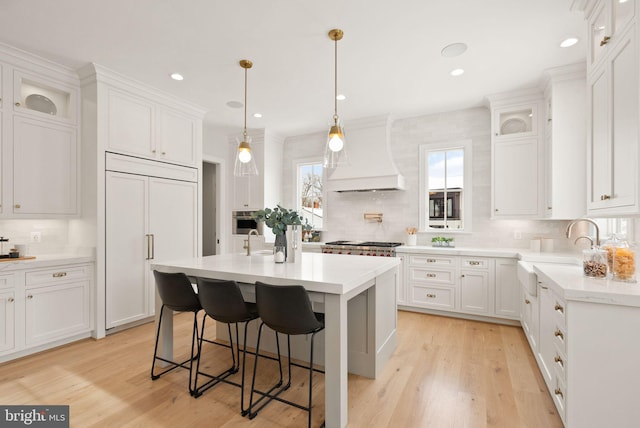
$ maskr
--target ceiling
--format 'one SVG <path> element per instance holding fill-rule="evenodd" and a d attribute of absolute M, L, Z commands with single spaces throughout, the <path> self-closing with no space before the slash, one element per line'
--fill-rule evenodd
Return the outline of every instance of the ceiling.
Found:
<path fill-rule="evenodd" d="M 582 12 L 570 11 L 572 0 L 224 0 L 0 0 L 0 41 L 76 69 L 91 61 L 195 103 L 207 109 L 206 121 L 218 127 L 241 130 L 244 111 L 226 106 L 228 101 L 243 101 L 243 70 L 237 61 L 248 58 L 255 63 L 248 73 L 248 128 L 266 128 L 285 137 L 321 130 L 329 124 L 333 113 L 334 45 L 326 33 L 333 28 L 343 29 L 344 37 L 338 44 L 338 91 L 348 98 L 338 103 L 338 114 L 345 120 L 388 114 L 404 117 L 482 106 L 484 95 L 537 85 L 544 69 L 585 60 L 585 24 Z M 442 47 L 459 41 L 469 45 L 465 54 L 454 58 L 441 56 Z M 559 43 L 568 36 L 579 36 L 580 42 L 571 48 L 559 48 Z M 171 72 L 183 73 L 185 81 L 177 82 L 168 78 Z M 453 68 L 463 68 L 466 72 L 457 78 L 448 75 Z M 251 116 L 256 111 L 264 114 L 260 120 Z"/>

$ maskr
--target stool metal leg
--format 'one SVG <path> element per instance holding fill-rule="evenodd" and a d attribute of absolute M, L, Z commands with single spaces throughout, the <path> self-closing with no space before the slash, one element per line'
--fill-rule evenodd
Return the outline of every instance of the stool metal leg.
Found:
<path fill-rule="evenodd" d="M 238 371 L 235 358 L 235 354 L 233 350 L 233 340 L 231 333 L 230 325 L 228 324 L 229 337 L 231 344 L 230 348 L 232 356 L 232 366 L 229 368 L 216 375 L 210 375 L 200 371 L 200 358 L 198 358 L 196 369 L 194 387 L 192 395 L 196 398 L 200 397 L 203 392 L 221 382 L 229 383 L 238 386 L 236 383 L 226 380 L 230 375 Z M 207 316 L 206 314 L 203 320 L 200 338 L 198 345 L 198 355 L 201 355 L 202 349 L 202 342 L 206 341 L 212 343 L 227 347 L 224 345 L 202 339 L 204 338 L 205 323 Z M 198 379 L 199 375 L 204 375 L 210 379 L 202 385 L 198 386 Z"/>

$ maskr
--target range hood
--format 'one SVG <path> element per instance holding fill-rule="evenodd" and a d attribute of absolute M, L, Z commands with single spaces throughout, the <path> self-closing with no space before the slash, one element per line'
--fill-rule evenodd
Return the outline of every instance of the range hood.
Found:
<path fill-rule="evenodd" d="M 389 190 L 405 190 L 405 179 L 399 172 L 393 160 L 389 144 L 390 136 L 390 116 L 375 118 L 365 119 L 347 123 L 345 127 L 346 146 L 348 163 L 338 166 L 329 176 L 326 184 L 329 191 L 342 192 L 351 192 Z"/>

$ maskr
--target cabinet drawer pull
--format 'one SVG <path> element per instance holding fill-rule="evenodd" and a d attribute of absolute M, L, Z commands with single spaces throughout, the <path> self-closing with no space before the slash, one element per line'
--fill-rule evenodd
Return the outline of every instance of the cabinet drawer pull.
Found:
<path fill-rule="evenodd" d="M 555 362 L 560 364 L 563 368 L 564 367 L 564 363 L 561 357 L 557 355 L 554 358 L 554 360 Z"/>
<path fill-rule="evenodd" d="M 600 45 L 601 46 L 603 46 L 607 44 L 610 40 L 610 36 L 603 36 L 605 37 L 601 40 Z"/>
<path fill-rule="evenodd" d="M 436 261 L 436 259 L 427 258 L 429 259 L 425 260 L 428 262 L 426 263 L 435 263 Z"/>
<path fill-rule="evenodd" d="M 481 264 L 481 262 L 477 261 L 471 261 L 470 260 L 469 265 L 473 266 L 477 266 Z"/>
<path fill-rule="evenodd" d="M 561 313 L 564 313 L 564 309 L 563 306 L 559 305 L 560 304 L 556 304 L 554 307 L 555 310 Z"/>
<path fill-rule="evenodd" d="M 9 299 L 8 297 L 8 301 L 9 303 L 13 303 L 14 302 L 14 298 L 13 297 L 10 297 Z"/>
<path fill-rule="evenodd" d="M 431 298 L 436 298 L 436 294 L 434 294 L 428 293 L 426 296 L 426 297 Z"/>
<path fill-rule="evenodd" d="M 33 297 L 33 295 L 29 294 L 28 296 L 27 294 L 27 299 L 32 299 Z"/>
<path fill-rule="evenodd" d="M 152 149 L 152 153 L 155 154 L 156 152 L 155 148 L 153 151 Z"/>
<path fill-rule="evenodd" d="M 524 300 L 525 304 L 530 304 L 531 303 L 530 300 L 526 299 Z"/>
<path fill-rule="evenodd" d="M 21 205 L 20 204 L 16 204 L 13 206 L 17 209 L 20 209 L 21 207 Z"/>
<path fill-rule="evenodd" d="M 560 388 L 555 388 L 554 393 L 556 395 L 561 396 L 559 397 L 564 398 L 563 394 Z"/>
<path fill-rule="evenodd" d="M 57 273 L 53 273 L 52 275 L 54 278 L 58 278 L 63 277 L 67 275 L 67 272 L 55 272 Z"/>
<path fill-rule="evenodd" d="M 435 278 L 436 276 L 436 274 L 434 273 L 428 273 L 427 276 L 427 278 Z"/>
<path fill-rule="evenodd" d="M 563 334 L 560 330 L 556 329 L 554 333 L 555 336 L 561 338 L 559 339 L 564 339 L 564 335 Z"/>
<path fill-rule="evenodd" d="M 463 274 L 462 273 L 461 278 L 464 278 L 466 276 Z"/>
<path fill-rule="evenodd" d="M 602 200 L 602 201 L 611 199 L 611 197 L 612 196 L 608 195 L 605 194 L 600 196 L 600 200 Z"/>
<path fill-rule="evenodd" d="M 16 102 L 15 105 L 16 107 L 20 107 L 21 105 L 21 103 L 20 102 Z"/>

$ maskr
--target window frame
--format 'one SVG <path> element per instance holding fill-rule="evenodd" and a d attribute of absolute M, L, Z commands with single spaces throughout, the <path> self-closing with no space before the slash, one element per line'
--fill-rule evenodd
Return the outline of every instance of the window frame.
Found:
<path fill-rule="evenodd" d="M 327 172 L 323 165 L 323 157 L 306 157 L 293 160 L 293 169 L 294 183 L 293 188 L 296 211 L 301 212 L 302 208 L 300 194 L 300 189 L 298 188 L 300 181 L 300 166 L 319 164 L 322 168 L 322 203 L 323 201 L 322 209 L 323 213 L 322 218 L 322 227 L 318 228 L 314 226 L 313 231 L 321 231 L 325 229 L 326 215 L 327 192 L 326 188 Z"/>
<path fill-rule="evenodd" d="M 442 233 L 468 233 L 472 232 L 472 221 L 473 217 L 472 202 L 472 139 L 461 140 L 447 141 L 421 144 L 419 147 L 419 160 L 420 164 L 419 169 L 419 223 L 421 232 Z M 428 187 L 427 181 L 428 177 L 428 164 L 427 157 L 429 152 L 454 150 L 462 148 L 464 157 L 463 201 L 464 205 L 462 215 L 464 227 L 461 229 L 437 228 L 429 227 L 428 223 L 429 219 L 427 214 L 429 201 L 427 197 Z"/>

